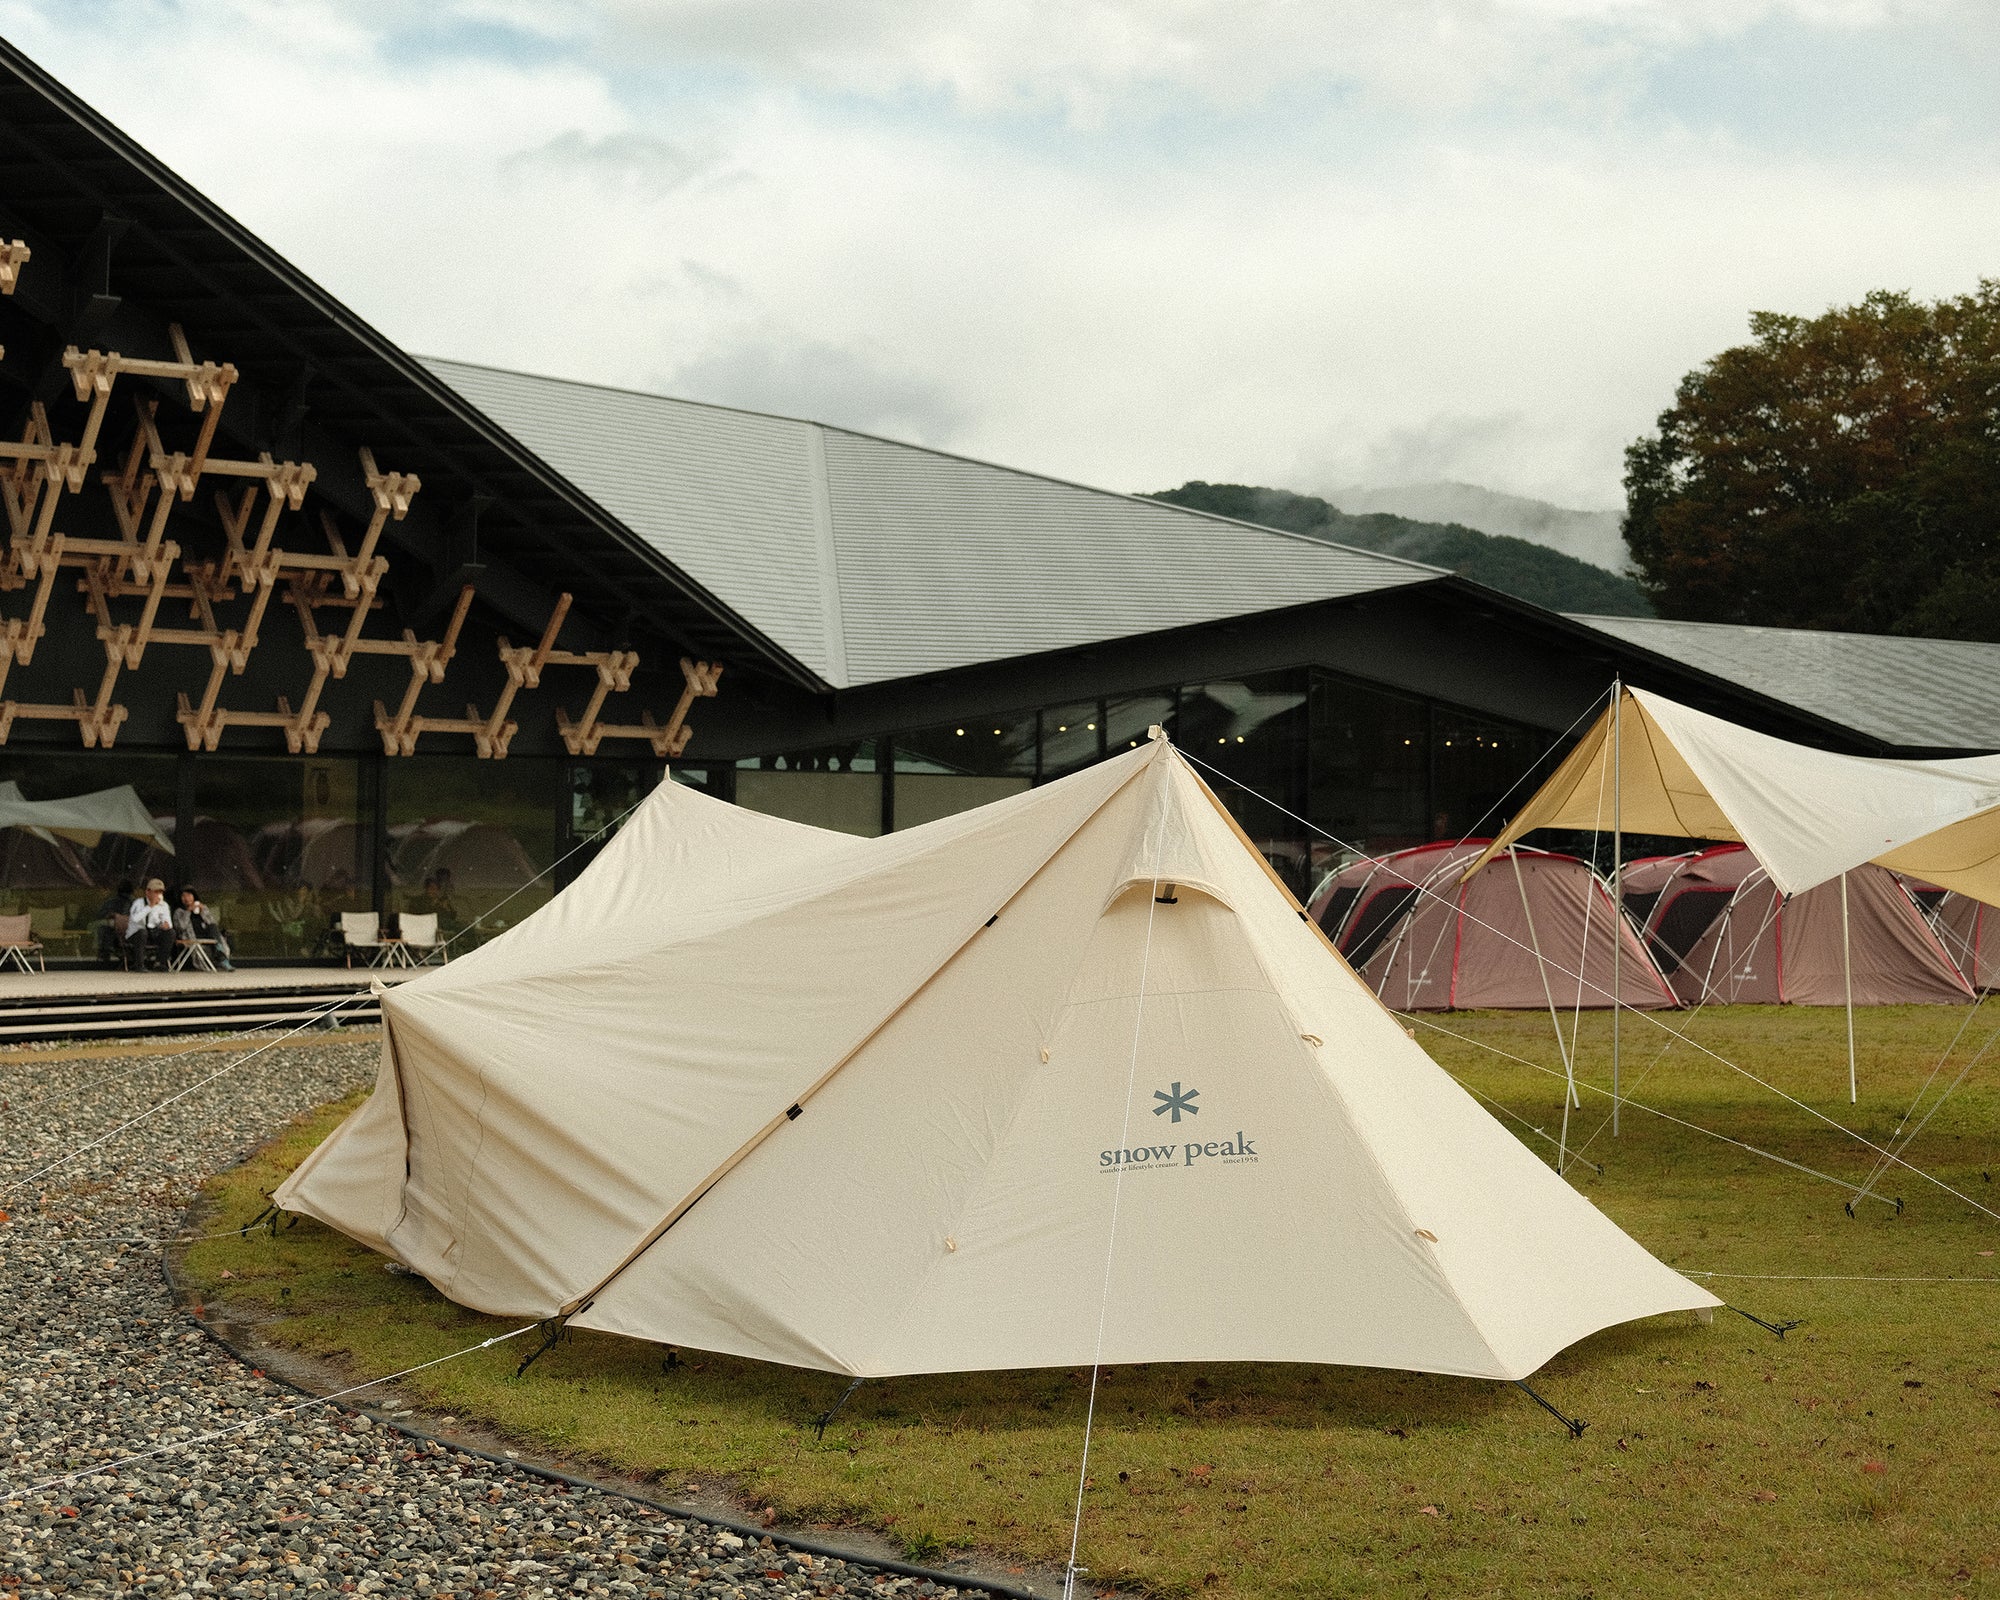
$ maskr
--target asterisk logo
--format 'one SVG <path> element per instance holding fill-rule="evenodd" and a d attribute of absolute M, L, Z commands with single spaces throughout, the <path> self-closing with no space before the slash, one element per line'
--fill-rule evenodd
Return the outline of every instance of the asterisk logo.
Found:
<path fill-rule="evenodd" d="M 1156 1090 L 1153 1097 L 1162 1103 L 1152 1108 L 1154 1116 L 1171 1112 L 1171 1122 L 1178 1124 L 1184 1111 L 1189 1115 L 1198 1115 L 1200 1108 L 1192 1103 L 1199 1096 L 1199 1091 L 1194 1089 L 1183 1090 L 1181 1084 L 1177 1081 L 1171 1085 L 1171 1092 Z"/>

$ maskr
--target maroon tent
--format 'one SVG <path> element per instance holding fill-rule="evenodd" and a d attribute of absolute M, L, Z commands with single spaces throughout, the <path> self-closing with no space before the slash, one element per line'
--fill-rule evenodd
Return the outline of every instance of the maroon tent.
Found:
<path fill-rule="evenodd" d="M 1391 1007 L 1402 1010 L 1607 1007 L 1611 1002 L 1614 933 L 1621 940 L 1619 998 L 1630 1008 L 1665 1008 L 1677 1003 L 1637 933 L 1615 913 L 1608 886 L 1578 858 L 1520 847 L 1501 856 L 1466 884 L 1458 880 L 1488 841 L 1467 840 L 1437 843 L 1351 864 L 1325 880 L 1309 908 L 1352 964 Z"/>
<path fill-rule="evenodd" d="M 1652 897 L 1645 924 L 1648 943 L 1682 1002 L 1841 1005 L 1847 999 L 1850 969 L 1854 1004 L 1958 1003 L 1972 999 L 1972 990 L 1907 890 L 1892 872 L 1869 864 L 1846 874 L 1845 939 L 1840 879 L 1786 900 L 1746 848 L 1732 843 L 1687 856 L 1641 859 L 1624 873 L 1628 909 L 1636 910 Z"/>

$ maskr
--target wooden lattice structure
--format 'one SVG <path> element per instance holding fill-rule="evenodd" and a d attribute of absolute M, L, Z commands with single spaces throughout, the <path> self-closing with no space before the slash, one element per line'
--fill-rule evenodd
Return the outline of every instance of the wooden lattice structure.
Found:
<path fill-rule="evenodd" d="M 469 705 L 465 718 L 427 718 L 416 713 L 421 690 L 443 682 L 475 594 L 465 585 L 440 639 L 376 638 L 365 632 L 390 564 L 380 547 L 387 524 L 403 521 L 422 486 L 415 473 L 382 470 L 368 448 L 358 451 L 362 477 L 373 507 L 352 549 L 323 504 L 316 516 L 324 550 L 279 543 L 285 514 L 302 512 L 319 474 L 312 462 L 216 456 L 217 428 L 239 374 L 232 364 L 196 359 L 176 324 L 170 361 L 69 347 L 61 359 L 84 415 L 76 439 L 57 440 L 45 404 L 33 402 L 18 440 L 0 440 L 0 495 L 9 538 L 0 566 L 0 594 L 30 591 L 24 615 L 0 617 L 0 745 L 23 719 L 72 722 L 86 748 L 111 748 L 130 713 L 116 694 L 122 673 L 139 670 L 154 646 L 206 650 L 209 670 L 198 696 L 179 691 L 177 718 L 190 750 L 215 751 L 231 727 L 277 729 L 292 753 L 314 753 L 331 720 L 320 704 L 328 681 L 343 679 L 356 655 L 394 656 L 407 662 L 411 680 L 394 713 L 375 703 L 375 725 L 387 755 L 412 755 L 424 733 L 470 734 L 480 758 L 503 759 L 519 726 L 508 717 L 520 690 L 537 688 L 544 666 L 589 666 L 599 675 L 596 689 L 578 722 L 558 708 L 557 726 L 571 754 L 593 755 L 605 738 L 644 740 L 662 760 L 684 750 L 692 701 L 715 694 L 721 667 L 682 660 L 686 690 L 665 724 L 644 711 L 636 724 L 601 720 L 606 697 L 627 691 L 640 657 L 632 650 L 570 651 L 555 648 L 572 596 L 563 593 L 537 647 L 497 646 L 508 679 L 490 716 Z M 96 683 L 75 686 L 67 703 L 4 699 L 10 669 L 32 662 L 63 574 L 69 574 L 105 653 Z M 308 674 L 296 708 L 282 695 L 270 711 L 222 705 L 224 682 L 245 672 L 279 587 L 301 630 Z M 61 510 L 89 488 L 119 378 L 145 379 L 147 392 L 133 394 L 131 439 L 116 464 L 98 473 L 117 537 L 71 536 L 57 524 Z M 169 535 L 174 508 L 193 502 L 207 480 L 221 537 L 221 556 L 197 560 Z M 161 432 L 161 383 L 179 390 L 195 423 L 191 445 L 173 449 Z M 31 252 L 21 241 L 0 242 L 0 294 L 12 294 Z"/>
<path fill-rule="evenodd" d="M 595 669 L 599 680 L 582 718 L 573 724 L 562 707 L 556 710 L 557 727 L 571 755 L 594 755 L 604 737 L 644 739 L 662 761 L 683 753 L 691 733 L 686 719 L 695 699 L 717 694 L 722 666 L 680 659 L 686 687 L 666 724 L 657 723 L 649 710 L 638 724 L 607 724 L 598 720 L 607 696 L 626 691 L 641 659 L 635 650 L 565 651 L 555 645 L 574 598 L 563 592 L 537 646 L 516 648 L 502 635 L 497 650 L 509 678 L 490 715 L 482 715 L 476 705 L 467 705 L 465 718 L 434 718 L 415 715 L 416 697 L 421 685 L 416 678 L 394 717 L 377 701 L 376 725 L 390 754 L 410 754 L 423 732 L 469 733 L 481 758 L 503 759 L 519 725 L 507 718 L 519 690 L 539 688 L 542 670 L 549 665 L 589 666 Z M 468 599 L 461 594 L 460 616 Z"/>

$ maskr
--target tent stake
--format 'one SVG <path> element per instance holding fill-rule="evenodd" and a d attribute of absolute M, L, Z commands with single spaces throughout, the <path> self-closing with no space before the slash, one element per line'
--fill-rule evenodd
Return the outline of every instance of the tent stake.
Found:
<path fill-rule="evenodd" d="M 1569 1417 L 1533 1389 L 1524 1380 L 1512 1380 L 1520 1389 L 1565 1427 L 1571 1439 L 1580 1438 L 1589 1424 L 1583 1419 Z"/>
<path fill-rule="evenodd" d="M 1622 1006 L 1621 958 L 1624 909 L 1622 895 L 1622 703 L 1623 693 L 1622 676 L 1615 676 L 1613 687 L 1613 809 L 1614 857 L 1611 883 L 1614 915 L 1619 921 L 1614 926 L 1612 1004 L 1612 1131 L 1614 1138 L 1620 1137 L 1620 1057 Z"/>
<path fill-rule="evenodd" d="M 1797 1328 L 1802 1323 L 1797 1319 L 1780 1322 L 1772 1322 L 1732 1305 L 1728 1309 L 1773 1333 L 1782 1341 L 1787 1332 Z"/>
<path fill-rule="evenodd" d="M 1848 875 L 1844 872 L 1840 875 L 1841 919 L 1843 939 L 1843 967 L 1845 990 L 1846 1028 L 1850 1086 L 1850 1104 L 1858 1103 L 1858 1091 L 1855 1048 L 1848 890 Z"/>
<path fill-rule="evenodd" d="M 540 1345 L 522 1360 L 516 1371 L 516 1379 L 522 1377 L 531 1365 L 556 1345 L 566 1333 L 568 1318 L 567 1314 L 559 1314 L 543 1323 L 547 1331 Z"/>
<path fill-rule="evenodd" d="M 822 1441 L 827 1427 L 851 1397 L 867 1379 L 857 1376 L 830 1409 L 815 1419 L 814 1430 L 816 1443 Z"/>

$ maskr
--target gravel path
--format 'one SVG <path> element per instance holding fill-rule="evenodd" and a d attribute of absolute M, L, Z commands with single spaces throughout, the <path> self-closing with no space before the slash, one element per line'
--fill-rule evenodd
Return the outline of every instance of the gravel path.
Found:
<path fill-rule="evenodd" d="M 593 1491 L 571 1489 L 387 1430 L 326 1405 L 283 1417 L 300 1397 L 248 1370 L 175 1310 L 161 1275 L 158 1239 L 171 1233 L 202 1177 L 251 1150 L 292 1116 L 373 1079 L 375 1046 L 360 1042 L 279 1046 L 23 1190 L 23 1177 L 235 1060 L 235 1053 L 0 1064 L 0 1202 L 13 1216 L 0 1230 L 0 1352 L 0 1593 L 296 1595 L 310 1591 L 463 1596 L 750 1596 L 955 1595 L 976 1593 L 790 1551 Z M 261 1418 L 257 1431 L 191 1444 L 196 1436 Z M 177 1443 L 186 1446 L 107 1474 L 104 1465 Z M 32 1486 L 78 1472 L 78 1481 L 37 1492 Z"/>

